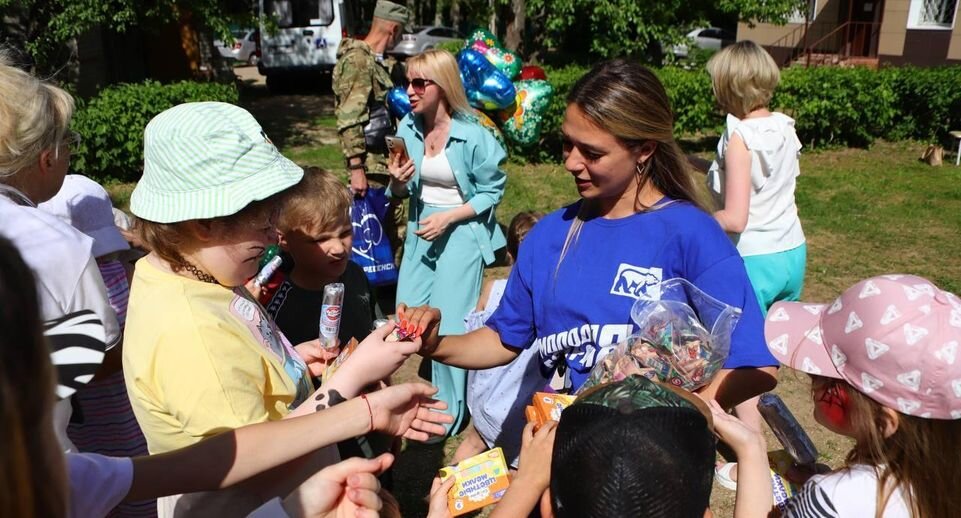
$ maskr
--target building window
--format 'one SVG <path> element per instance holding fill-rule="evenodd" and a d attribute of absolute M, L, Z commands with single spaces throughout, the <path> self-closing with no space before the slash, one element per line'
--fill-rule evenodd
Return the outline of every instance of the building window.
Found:
<path fill-rule="evenodd" d="M 915 29 L 949 29 L 953 28 L 957 5 L 958 0 L 911 0 L 908 19 L 908 28 Z"/>
<path fill-rule="evenodd" d="M 793 12 L 788 20 L 788 23 L 802 24 L 805 23 L 805 13 L 799 9 Z M 817 0 L 808 0 L 808 22 L 814 22 L 817 12 Z"/>

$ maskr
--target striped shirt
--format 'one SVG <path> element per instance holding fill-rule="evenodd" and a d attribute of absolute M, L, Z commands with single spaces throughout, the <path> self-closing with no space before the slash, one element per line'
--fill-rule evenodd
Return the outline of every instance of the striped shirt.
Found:
<path fill-rule="evenodd" d="M 130 289 L 126 270 L 121 262 L 117 260 L 103 261 L 98 260 L 97 264 L 106 287 L 109 303 L 116 313 L 120 329 L 124 329 L 125 323 Z"/>
<path fill-rule="evenodd" d="M 795 497 L 790 500 L 782 516 L 786 518 L 838 518 L 871 517 L 875 516 L 878 486 L 878 473 L 874 467 L 865 465 L 855 465 L 849 468 L 824 475 L 816 475 L 809 480 Z M 900 489 L 895 489 L 888 500 L 882 516 L 886 518 L 910 518 L 910 513 Z"/>

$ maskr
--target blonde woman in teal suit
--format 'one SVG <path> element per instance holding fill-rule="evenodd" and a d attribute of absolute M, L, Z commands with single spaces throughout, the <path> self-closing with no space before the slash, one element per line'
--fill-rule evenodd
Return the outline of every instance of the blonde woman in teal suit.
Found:
<path fill-rule="evenodd" d="M 507 154 L 489 131 L 479 124 L 467 100 L 454 56 L 443 50 L 429 50 L 407 61 L 408 89 L 412 110 L 399 124 L 398 135 L 404 139 L 410 158 L 403 163 L 393 154 L 388 165 L 391 176 L 391 196 L 410 196 L 409 219 L 403 257 L 399 273 L 397 301 L 412 307 L 427 304 L 439 308 L 445 316 L 440 331 L 444 335 L 464 334 L 464 318 L 476 305 L 481 288 L 483 268 L 494 261 L 494 252 L 505 245 L 505 238 L 493 214 L 504 193 L 506 177 L 501 165 Z M 466 371 L 432 361 L 432 383 L 441 390 L 437 397 L 446 402 L 455 422 L 450 429 L 455 432 L 462 427 L 466 412 Z"/>

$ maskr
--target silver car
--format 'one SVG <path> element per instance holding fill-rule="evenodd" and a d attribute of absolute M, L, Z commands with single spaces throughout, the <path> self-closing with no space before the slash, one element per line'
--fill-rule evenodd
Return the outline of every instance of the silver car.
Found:
<path fill-rule="evenodd" d="M 698 28 L 691 31 L 686 35 L 687 42 L 692 43 L 696 47 L 701 49 L 718 50 L 731 44 L 736 40 L 736 36 L 732 33 L 723 29 L 715 27 L 708 27 L 706 28 Z M 688 44 L 683 43 L 672 46 L 671 49 L 676 58 L 687 58 L 689 53 L 689 48 Z"/>
<path fill-rule="evenodd" d="M 433 48 L 442 43 L 449 42 L 462 41 L 465 37 L 455 29 L 447 27 L 437 26 L 418 26 L 413 28 L 413 33 L 402 34 L 402 40 L 392 49 L 387 53 L 409 56 L 414 56 L 428 49 Z"/>
<path fill-rule="evenodd" d="M 227 59 L 245 62 L 251 65 L 256 65 L 259 59 L 257 48 L 257 30 L 236 30 L 231 32 L 234 39 L 233 44 L 228 46 L 226 43 L 220 40 L 215 40 L 214 45 L 222 56 Z"/>

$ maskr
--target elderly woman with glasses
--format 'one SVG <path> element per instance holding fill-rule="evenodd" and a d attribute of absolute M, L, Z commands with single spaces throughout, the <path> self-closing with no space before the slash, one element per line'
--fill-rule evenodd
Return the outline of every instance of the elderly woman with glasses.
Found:
<path fill-rule="evenodd" d="M 483 267 L 495 261 L 495 251 L 505 246 L 505 239 L 493 212 L 503 196 L 506 178 L 501 166 L 507 153 L 490 133 L 479 124 L 467 100 L 454 56 L 444 50 L 431 49 L 407 61 L 408 89 L 412 110 L 399 124 L 398 137 L 402 137 L 410 157 L 392 153 L 388 165 L 391 177 L 390 194 L 397 197 L 410 196 L 407 233 L 398 282 L 397 301 L 412 307 L 425 304 L 440 308 L 445 316 L 440 330 L 445 336 L 465 333 L 463 317 L 475 307 L 480 293 Z M 456 421 L 450 430 L 455 433 L 461 426 L 465 416 L 466 371 L 432 362 L 432 381 L 440 390 L 438 398 L 446 402 Z"/>

